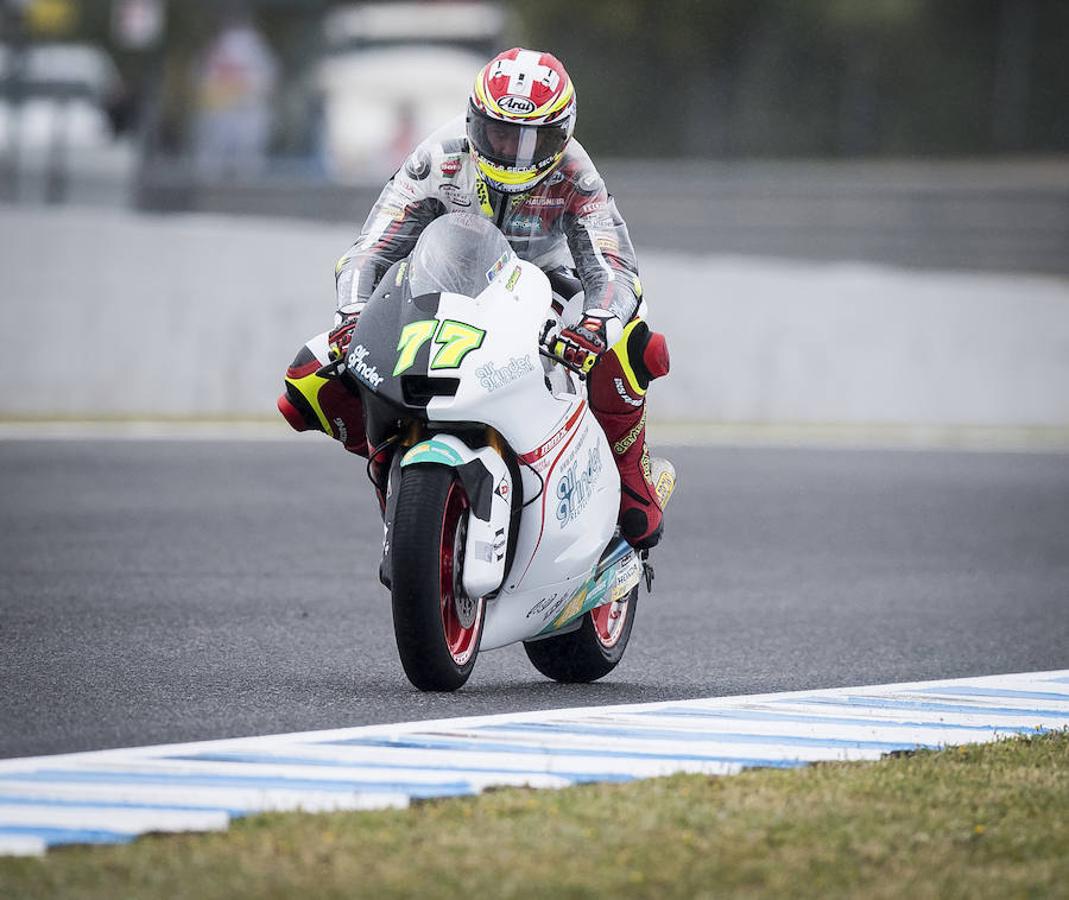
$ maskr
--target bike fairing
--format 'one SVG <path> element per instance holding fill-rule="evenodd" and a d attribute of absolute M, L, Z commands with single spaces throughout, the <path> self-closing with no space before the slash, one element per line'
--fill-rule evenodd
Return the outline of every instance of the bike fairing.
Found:
<path fill-rule="evenodd" d="M 576 397 L 572 408 L 548 432 L 548 437 L 526 453 L 521 443 L 516 461 L 531 468 L 543 483 L 548 483 L 555 469 L 559 471 L 557 487 L 552 496 L 544 492 L 529 499 L 540 503 L 539 530 L 526 566 L 509 580 L 509 590 L 521 589 L 542 542 L 543 528 L 563 529 L 578 518 L 592 498 L 592 482 L 600 477 L 604 464 L 592 444 L 600 430 L 595 423 L 583 417 L 588 404 Z M 557 632 L 599 605 L 621 599 L 639 582 L 641 566 L 636 555 L 625 558 L 626 544 L 600 564 L 597 571 L 573 589 L 561 592 L 550 613 L 538 616 L 542 624 L 537 633 L 547 635 Z M 377 291 L 367 306 L 357 331 L 358 339 L 366 340 L 390 321 L 401 335 L 414 323 L 409 319 L 436 310 L 440 321 L 445 314 L 440 307 L 445 295 L 412 297 L 411 267 L 398 277 L 401 282 L 401 295 L 392 297 L 394 278 L 383 279 L 390 289 Z M 451 439 L 431 438 L 405 451 L 400 462 L 402 468 L 418 463 L 434 462 L 463 469 Z M 399 373 L 391 373 L 394 378 L 413 371 L 418 376 L 432 370 L 434 355 L 427 340 L 422 341 L 423 350 Z M 391 341 L 369 340 L 379 352 L 374 361 L 386 372 L 390 369 L 391 352 L 404 354 L 409 342 L 402 338 L 393 352 Z M 388 384 L 375 385 L 376 393 L 397 398 L 404 395 Z M 518 377 L 528 377 L 542 370 L 531 365 L 519 367 Z M 493 544 L 494 558 L 500 561 L 504 548 L 504 536 Z M 487 363 L 481 362 L 470 370 L 477 383 Z M 513 490 L 493 490 L 507 502 Z M 368 421 L 369 431 L 378 431 L 374 413 Z M 512 385 L 514 379 L 498 387 L 502 390 Z M 528 360 L 531 354 L 508 357 Z M 486 279 L 487 285 L 499 281 L 496 277 Z M 458 368 L 464 364 L 463 357 L 455 362 Z"/>

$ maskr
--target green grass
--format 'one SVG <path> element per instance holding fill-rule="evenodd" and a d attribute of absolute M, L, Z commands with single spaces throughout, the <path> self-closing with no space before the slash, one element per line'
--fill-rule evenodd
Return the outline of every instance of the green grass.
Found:
<path fill-rule="evenodd" d="M 703 897 L 708 896 L 1069 897 L 1069 732 L 885 759 L 877 763 L 823 764 L 795 770 L 753 770 L 734 777 L 677 776 L 622 785 L 594 785 L 559 791 L 500 790 L 478 797 L 425 802 L 405 811 L 319 815 L 275 814 L 240 820 L 224 834 L 148 837 L 126 846 L 55 850 L 43 859 L 0 859 L 0 897 L 154 898 L 305 897 Z"/>

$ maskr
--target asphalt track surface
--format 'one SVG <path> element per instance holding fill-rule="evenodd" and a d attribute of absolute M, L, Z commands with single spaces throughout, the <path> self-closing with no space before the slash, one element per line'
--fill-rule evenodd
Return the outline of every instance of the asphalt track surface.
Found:
<path fill-rule="evenodd" d="M 536 674 L 519 645 L 484 654 L 466 688 L 453 695 L 421 695 L 407 684 L 395 654 L 387 593 L 376 580 L 381 528 L 361 463 L 319 436 L 296 436 L 286 441 L 0 441 L 0 757 L 555 707 L 620 703 L 1069 668 L 1069 455 L 857 450 L 674 448 L 681 486 L 670 510 L 667 541 L 655 554 L 657 577 L 652 598 L 643 595 L 631 644 L 619 669 L 595 686 L 559 686 Z"/>

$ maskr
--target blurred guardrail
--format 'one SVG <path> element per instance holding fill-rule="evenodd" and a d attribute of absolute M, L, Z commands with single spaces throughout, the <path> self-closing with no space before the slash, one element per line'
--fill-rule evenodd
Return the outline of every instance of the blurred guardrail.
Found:
<path fill-rule="evenodd" d="M 627 221 L 641 258 L 651 250 L 753 255 L 798 259 L 869 261 L 906 266 L 1069 275 L 1069 159 L 975 162 L 845 162 L 723 163 L 680 161 L 605 161 L 600 167 Z M 382 185 L 340 186 L 313 180 L 287 179 L 260 182 L 196 183 L 179 169 L 161 165 L 145 173 L 138 196 L 142 209 L 292 216 L 327 222 L 361 223 Z"/>
<path fill-rule="evenodd" d="M 834 264 L 650 251 L 644 254 L 642 268 L 654 325 L 668 334 L 673 360 L 672 376 L 651 388 L 651 418 L 664 422 L 1068 428 L 1069 415 L 1069 279 L 1042 276 L 905 270 L 863 264 Z M 203 215 L 147 215 L 116 211 L 0 207 L 0 417 L 55 416 L 272 416 L 283 370 L 305 339 L 329 327 L 332 319 L 334 261 L 352 240 L 352 226 Z"/>

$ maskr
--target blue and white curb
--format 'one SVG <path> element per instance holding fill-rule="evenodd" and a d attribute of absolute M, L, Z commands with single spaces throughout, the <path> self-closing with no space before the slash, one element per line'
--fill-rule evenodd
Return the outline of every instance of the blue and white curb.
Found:
<path fill-rule="evenodd" d="M 15 759 L 0 760 L 0 854 L 42 854 L 50 846 L 71 843 L 119 843 L 145 833 L 224 830 L 232 818 L 262 811 L 360 810 L 405 807 L 412 799 L 477 794 L 487 787 L 517 785 L 550 789 L 590 781 L 622 781 L 681 772 L 728 775 L 750 767 L 790 767 L 826 760 L 872 760 L 892 751 L 982 742 L 1039 730 L 1069 728 L 1069 670 L 928 682 L 485 716 Z"/>

